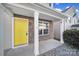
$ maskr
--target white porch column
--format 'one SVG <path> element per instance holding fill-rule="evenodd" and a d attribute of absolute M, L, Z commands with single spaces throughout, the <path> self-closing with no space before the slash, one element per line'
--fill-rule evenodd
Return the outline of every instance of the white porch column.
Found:
<path fill-rule="evenodd" d="M 60 42 L 63 43 L 64 43 L 63 37 L 64 27 L 64 22 L 65 21 L 61 20 L 60 27 Z"/>
<path fill-rule="evenodd" d="M 1 14 L 0 19 L 0 56 L 1 56 L 5 55 L 3 54 L 4 52 L 3 44 L 5 43 L 3 43 L 4 39 L 4 19 L 3 10 L 1 4 L 0 5 L 0 16 Z"/>
<path fill-rule="evenodd" d="M 39 21 L 39 15 L 38 11 L 35 11 L 34 14 L 34 51 L 35 55 L 38 55 L 39 53 L 39 38 L 38 27 L 39 23 L 38 25 Z"/>
<path fill-rule="evenodd" d="M 4 41 L 3 36 L 4 38 L 3 34 L 4 33 L 3 29 L 4 31 L 3 26 L 4 28 L 3 24 L 3 20 L 4 19 L 0 18 L 0 56 L 4 55 L 3 54 L 4 49 L 3 46 L 3 39 Z M 1 14 L 2 14 L 2 13 L 1 12 Z"/>

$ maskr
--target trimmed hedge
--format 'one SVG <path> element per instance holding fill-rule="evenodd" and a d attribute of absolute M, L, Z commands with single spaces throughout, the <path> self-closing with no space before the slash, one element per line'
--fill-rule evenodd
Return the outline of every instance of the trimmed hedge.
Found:
<path fill-rule="evenodd" d="M 65 42 L 71 45 L 75 45 L 74 46 L 79 48 L 79 30 L 66 30 L 65 32 L 64 30 L 63 36 L 64 42 Z"/>

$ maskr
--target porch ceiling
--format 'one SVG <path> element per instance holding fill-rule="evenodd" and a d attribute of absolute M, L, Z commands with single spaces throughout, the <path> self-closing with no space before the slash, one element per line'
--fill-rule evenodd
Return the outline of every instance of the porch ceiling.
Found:
<path fill-rule="evenodd" d="M 33 17 L 34 12 L 30 10 L 18 7 L 18 6 L 11 5 L 7 4 L 2 4 L 14 14 L 25 15 L 23 16 Z"/>
<path fill-rule="evenodd" d="M 21 5 L 20 6 L 17 6 L 16 4 L 3 4 L 6 8 L 10 9 L 10 11 L 15 14 L 24 15 L 24 16 L 28 16 L 28 17 L 34 17 L 34 10 L 31 9 L 27 7 L 21 6 Z M 39 17 L 40 19 L 45 19 L 45 20 L 53 20 L 53 21 L 58 21 L 58 20 L 61 20 L 63 18 L 57 17 L 57 16 L 54 17 L 54 16 L 51 14 L 50 13 L 40 12 L 38 11 L 40 14 L 39 14 Z M 36 8 L 34 7 L 34 8 Z M 27 4 L 28 5 L 28 4 Z M 32 6 L 33 7 L 33 6 Z M 37 10 L 36 10 L 37 11 Z"/>

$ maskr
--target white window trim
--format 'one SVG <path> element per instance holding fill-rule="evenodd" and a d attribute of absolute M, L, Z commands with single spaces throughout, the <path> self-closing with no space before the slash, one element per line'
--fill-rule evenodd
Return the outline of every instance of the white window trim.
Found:
<path fill-rule="evenodd" d="M 44 31 L 44 29 L 42 32 L 43 34 L 40 35 L 39 33 L 39 36 L 45 36 L 49 35 L 49 31 L 48 29 L 48 34 L 44 34 Z"/>
<path fill-rule="evenodd" d="M 42 34 L 39 34 L 39 36 L 45 36 L 49 35 L 49 23 L 50 22 L 46 21 L 40 20 L 42 21 L 38 21 L 44 23 L 48 23 L 48 29 L 47 27 L 48 31 L 48 34 L 44 34 L 44 29 L 42 29 Z"/>

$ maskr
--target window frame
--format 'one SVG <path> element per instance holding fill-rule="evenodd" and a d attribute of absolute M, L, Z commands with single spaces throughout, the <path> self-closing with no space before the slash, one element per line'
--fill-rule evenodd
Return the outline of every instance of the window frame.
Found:
<path fill-rule="evenodd" d="M 49 22 L 47 21 L 40 20 L 39 23 L 39 27 L 40 27 L 40 23 L 44 23 L 43 24 L 47 23 L 48 24 L 48 28 L 45 28 L 48 29 L 48 33 L 46 34 L 44 34 L 44 31 L 46 29 L 41 29 L 42 30 L 42 34 L 39 34 L 39 36 L 44 36 L 49 35 Z M 40 28 L 38 29 L 40 30 Z"/>

